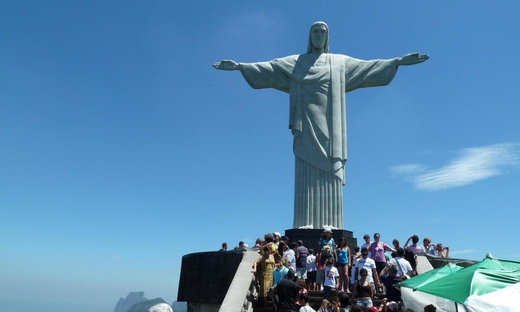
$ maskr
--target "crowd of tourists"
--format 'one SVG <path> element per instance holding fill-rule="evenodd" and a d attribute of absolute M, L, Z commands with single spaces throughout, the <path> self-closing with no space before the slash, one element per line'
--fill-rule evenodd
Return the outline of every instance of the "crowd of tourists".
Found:
<path fill-rule="evenodd" d="M 253 265 L 252 272 L 256 274 L 259 285 L 260 302 L 267 306 L 269 297 L 274 305 L 274 310 L 278 312 L 291 311 L 309 312 L 316 311 L 308 305 L 308 291 L 323 290 L 324 298 L 318 312 L 363 311 L 412 311 L 403 306 L 400 292 L 394 285 L 417 274 L 417 255 L 429 254 L 441 257 L 449 257 L 449 247 L 445 247 L 440 243 L 433 245 L 431 239 L 427 237 L 423 239 L 423 244 L 419 246 L 419 237 L 412 234 L 401 248 L 399 239 L 393 239 L 391 246 L 382 241 L 380 233 L 374 233 L 372 242 L 368 233 L 363 236 L 364 243 L 351 251 L 344 236 L 336 243 L 332 237 L 332 230 L 326 228 L 318 242 L 319 250 L 305 247 L 303 241 L 290 242 L 288 237 L 282 237 L 279 232 L 265 234 L 263 239 L 259 237 L 252 248 L 259 251 L 260 255 Z M 375 297 L 377 293 L 385 297 L 379 307 L 374 307 Z M 238 250 L 249 247 L 242 241 L 233 249 Z M 435 306 L 426 306 L 425 311 L 435 311 Z M 223 243 L 221 251 L 228 250 L 227 243 Z"/>

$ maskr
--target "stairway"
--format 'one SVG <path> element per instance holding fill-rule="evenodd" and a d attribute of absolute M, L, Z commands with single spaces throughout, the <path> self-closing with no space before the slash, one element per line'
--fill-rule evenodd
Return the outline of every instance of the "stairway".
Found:
<path fill-rule="evenodd" d="M 309 304 L 313 309 L 317 311 L 320 307 L 323 300 L 323 291 L 309 291 L 308 294 L 309 300 Z M 263 302 L 257 302 L 253 310 L 255 312 L 270 312 L 274 311 L 273 304 L 269 299 L 267 306 L 263 306 Z M 383 293 L 377 293 L 375 299 L 374 306 L 379 307 L 382 302 L 383 298 L 387 295 Z M 344 293 L 340 293 L 341 296 Z"/>

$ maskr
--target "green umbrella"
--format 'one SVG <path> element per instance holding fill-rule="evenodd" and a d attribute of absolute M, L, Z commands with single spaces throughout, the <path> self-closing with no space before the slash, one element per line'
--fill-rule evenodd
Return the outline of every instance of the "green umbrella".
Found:
<path fill-rule="evenodd" d="M 488 256 L 484 260 L 473 265 L 459 270 L 436 280 L 414 288 L 416 290 L 463 304 L 469 296 L 474 295 L 479 296 L 508 286 L 520 282 L 520 262 L 506 261 L 503 263 L 499 260 Z"/>
<path fill-rule="evenodd" d="M 417 290 L 417 288 L 425 285 L 439 279 L 447 276 L 464 268 L 463 267 L 450 263 L 442 267 L 426 272 L 403 281 L 396 285 L 400 287 L 406 287 L 414 289 L 412 290 Z"/>

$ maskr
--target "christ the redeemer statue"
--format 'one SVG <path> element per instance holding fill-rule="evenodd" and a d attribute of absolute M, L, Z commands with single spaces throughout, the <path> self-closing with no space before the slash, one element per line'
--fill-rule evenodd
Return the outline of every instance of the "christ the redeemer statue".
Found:
<path fill-rule="evenodd" d="M 267 62 L 249 63 L 240 63 L 230 60 L 225 60 L 212 64 L 215 68 L 223 70 L 240 70 L 243 76 L 253 89 L 274 88 L 290 94 L 290 107 L 289 126 L 293 135 L 293 149 L 295 156 L 294 228 L 332 228 L 343 229 L 343 194 L 342 189 L 345 179 L 345 163 L 347 159 L 346 124 L 346 110 L 345 93 L 360 88 L 386 85 L 390 83 L 401 65 L 412 65 L 426 61 L 430 56 L 417 53 L 408 54 L 403 57 L 384 60 L 373 60 L 367 61 L 353 58 L 345 55 L 329 53 L 329 29 L 325 22 L 316 22 L 311 26 L 307 53 L 275 59 Z"/>

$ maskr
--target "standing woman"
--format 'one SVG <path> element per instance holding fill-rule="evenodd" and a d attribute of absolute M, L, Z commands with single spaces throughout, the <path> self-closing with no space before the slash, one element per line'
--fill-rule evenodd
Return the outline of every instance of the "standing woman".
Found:
<path fill-rule="evenodd" d="M 337 262 L 336 266 L 338 270 L 340 276 L 340 280 L 338 290 L 342 290 L 345 292 L 350 293 L 349 286 L 349 282 L 348 273 L 350 265 L 350 250 L 347 245 L 345 237 L 341 237 L 337 246 L 336 247 L 336 256 Z"/>
<path fill-rule="evenodd" d="M 368 249 L 370 252 L 370 258 L 374 260 L 376 264 L 376 268 L 378 275 L 386 266 L 386 262 L 385 251 L 395 252 L 396 250 L 387 245 L 385 242 L 380 242 L 380 234 L 375 232 L 374 237 L 374 241 L 369 245 Z"/>
<path fill-rule="evenodd" d="M 263 250 L 264 252 L 254 263 L 252 273 L 256 273 L 257 267 L 259 263 L 261 268 L 260 281 L 260 296 L 263 297 L 264 303 L 267 306 L 268 289 L 273 285 L 273 274 L 275 263 L 274 257 L 271 252 L 271 248 L 265 246 Z"/>
<path fill-rule="evenodd" d="M 321 260 L 321 265 L 325 266 L 325 263 L 328 258 L 333 258 L 334 261 L 334 255 L 335 257 L 334 251 L 335 245 L 336 245 L 334 240 L 332 237 L 332 230 L 328 229 L 325 229 L 318 243 L 318 244 L 321 248 L 321 255 L 320 262 Z"/>
<path fill-rule="evenodd" d="M 367 308 L 373 306 L 374 299 L 374 295 L 371 282 L 370 284 L 367 279 L 368 270 L 364 268 L 359 271 L 360 279 L 355 281 L 353 291 L 353 297 L 357 305 Z"/>
<path fill-rule="evenodd" d="M 280 262 L 280 261 L 283 257 L 285 252 L 288 248 L 288 246 L 284 243 L 286 242 L 279 242 L 279 243 L 277 251 L 274 256 L 275 257 L 275 261 L 276 263 Z"/>
<path fill-rule="evenodd" d="M 396 239 L 393 239 L 392 244 L 395 251 L 394 253 L 393 251 L 391 255 L 392 257 L 393 258 L 397 257 L 397 251 L 400 247 L 400 243 L 398 239 L 394 238 Z"/>

